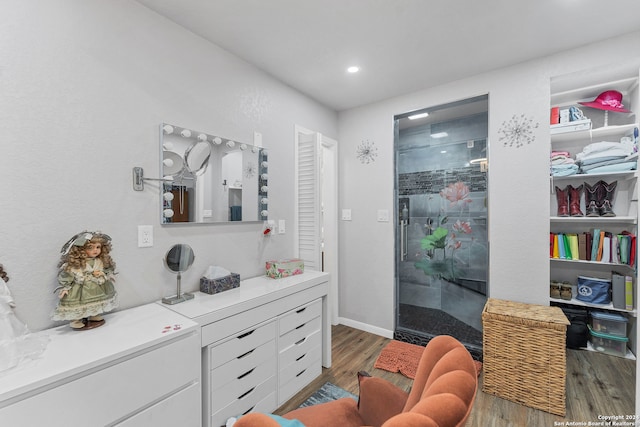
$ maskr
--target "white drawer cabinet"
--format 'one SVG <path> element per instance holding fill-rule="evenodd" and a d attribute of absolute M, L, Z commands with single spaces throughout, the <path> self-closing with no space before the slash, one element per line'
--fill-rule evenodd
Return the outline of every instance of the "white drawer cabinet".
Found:
<path fill-rule="evenodd" d="M 274 385 L 276 380 L 277 362 L 275 354 L 276 346 L 276 324 L 273 320 L 256 326 L 249 330 L 240 332 L 232 337 L 211 345 L 205 351 L 210 362 L 203 365 L 203 369 L 208 371 L 208 378 L 205 382 L 209 398 L 204 401 L 203 407 L 207 414 L 211 415 L 211 426 L 223 426 L 229 417 L 250 411 L 261 401 L 270 394 L 274 394 Z"/>
<path fill-rule="evenodd" d="M 328 274 L 310 271 L 303 274 L 281 279 L 259 277 L 241 281 L 240 287 L 213 295 L 196 293 L 193 300 L 169 308 L 198 322 L 202 328 L 202 395 L 203 425 L 207 427 L 223 426 L 228 418 L 253 411 L 271 412 L 319 375 L 323 366 L 330 367 L 331 360 L 330 325 L 327 313 Z"/>
<path fill-rule="evenodd" d="M 65 326 L 42 332 L 50 337 L 50 342 L 41 358 L 4 374 L 0 383 L 0 424 L 10 426 L 112 426 L 199 426 L 201 422 L 200 411 L 200 331 L 196 323 L 154 304 L 105 315 L 106 325 L 93 330 L 78 332 Z"/>
<path fill-rule="evenodd" d="M 279 354 L 279 382 L 280 388 L 279 405 L 283 404 L 306 385 L 312 379 L 321 374 L 322 364 L 321 358 L 322 308 L 322 304 L 320 299 L 291 311 L 279 317 L 279 336 L 278 340 Z"/>

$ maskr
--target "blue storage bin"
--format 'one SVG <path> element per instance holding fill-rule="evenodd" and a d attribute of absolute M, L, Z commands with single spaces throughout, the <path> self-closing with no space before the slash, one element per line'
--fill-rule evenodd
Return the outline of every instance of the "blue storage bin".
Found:
<path fill-rule="evenodd" d="M 611 280 L 584 276 L 578 276 L 577 299 L 584 302 L 595 304 L 607 304 L 611 303 Z"/>

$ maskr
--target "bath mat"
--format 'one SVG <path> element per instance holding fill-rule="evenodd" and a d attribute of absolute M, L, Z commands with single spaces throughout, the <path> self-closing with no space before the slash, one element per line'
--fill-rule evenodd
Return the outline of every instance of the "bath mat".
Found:
<path fill-rule="evenodd" d="M 329 382 L 326 382 L 322 387 L 315 392 L 304 402 L 298 407 L 300 408 L 310 406 L 335 400 L 346 397 L 350 397 L 357 401 L 359 397 Z"/>
<path fill-rule="evenodd" d="M 414 344 L 407 343 L 395 340 L 392 340 L 383 348 L 373 367 L 392 372 L 399 372 L 408 378 L 415 379 L 415 376 L 418 364 L 424 350 L 424 347 Z"/>
<path fill-rule="evenodd" d="M 382 349 L 378 358 L 374 364 L 374 368 L 385 370 L 392 372 L 398 372 L 411 379 L 415 379 L 418 364 L 424 350 L 424 347 L 414 344 L 393 340 Z M 478 376 L 482 368 L 482 362 L 475 361 Z"/>

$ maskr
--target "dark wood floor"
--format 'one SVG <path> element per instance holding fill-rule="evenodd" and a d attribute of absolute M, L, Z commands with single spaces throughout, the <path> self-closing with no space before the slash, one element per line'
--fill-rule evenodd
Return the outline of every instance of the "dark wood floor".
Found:
<path fill-rule="evenodd" d="M 467 427 L 540 426 L 554 426 L 556 422 L 598 422 L 598 415 L 630 415 L 635 413 L 635 361 L 585 351 L 567 350 L 567 416 L 561 417 L 526 407 L 482 392 L 482 373 L 479 379 L 479 388 L 472 413 L 467 423 Z M 282 414 L 296 408 L 327 381 L 358 395 L 357 372 L 361 370 L 367 371 L 374 376 L 385 378 L 406 391 L 410 389 L 412 381 L 404 376 L 372 368 L 380 351 L 390 340 L 379 336 L 341 325 L 333 327 L 332 349 L 333 353 L 332 368 L 323 370 L 323 374 L 277 410 L 276 414 Z"/>

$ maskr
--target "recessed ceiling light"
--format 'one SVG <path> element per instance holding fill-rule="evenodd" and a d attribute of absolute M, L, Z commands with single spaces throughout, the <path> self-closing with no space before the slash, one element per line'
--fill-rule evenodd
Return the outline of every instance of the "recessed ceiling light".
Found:
<path fill-rule="evenodd" d="M 351 66 L 347 68 L 347 72 L 350 73 L 356 73 L 360 70 L 358 66 Z"/>
<path fill-rule="evenodd" d="M 430 114 L 426 112 L 422 113 L 420 113 L 408 116 L 409 121 L 410 120 L 414 120 L 426 117 Z"/>
<path fill-rule="evenodd" d="M 446 132 L 441 132 L 437 133 L 434 133 L 430 135 L 433 138 L 442 138 L 448 136 L 448 133 Z"/>

